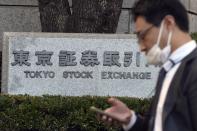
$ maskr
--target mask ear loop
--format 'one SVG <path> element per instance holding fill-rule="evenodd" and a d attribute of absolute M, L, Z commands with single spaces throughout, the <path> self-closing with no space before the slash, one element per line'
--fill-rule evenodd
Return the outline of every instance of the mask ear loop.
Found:
<path fill-rule="evenodd" d="M 167 46 L 171 44 L 170 43 L 172 38 L 172 31 L 170 31 L 167 42 Z"/>
<path fill-rule="evenodd" d="M 168 60 L 171 50 L 171 43 L 172 35 L 172 31 L 170 31 L 168 36 L 166 48 L 165 46 L 163 50 L 162 48 L 162 55 L 160 56 L 162 61 L 162 63 L 165 63 L 167 59 Z"/>
<path fill-rule="evenodd" d="M 164 21 L 162 21 L 161 26 L 159 32 L 158 38 L 157 41 L 157 45 L 161 44 L 160 43 L 161 36 L 163 31 L 164 23 Z"/>

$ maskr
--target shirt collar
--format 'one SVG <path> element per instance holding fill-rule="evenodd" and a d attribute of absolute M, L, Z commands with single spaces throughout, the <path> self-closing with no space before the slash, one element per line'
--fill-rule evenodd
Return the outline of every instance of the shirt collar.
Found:
<path fill-rule="evenodd" d="M 195 41 L 193 40 L 192 40 L 187 43 L 183 45 L 177 49 L 169 56 L 169 60 L 167 61 L 163 64 L 163 68 L 168 72 L 174 65 L 175 64 L 179 63 L 181 60 L 182 60 L 194 50 L 197 46 Z M 171 62 L 172 61 L 174 62 Z"/>

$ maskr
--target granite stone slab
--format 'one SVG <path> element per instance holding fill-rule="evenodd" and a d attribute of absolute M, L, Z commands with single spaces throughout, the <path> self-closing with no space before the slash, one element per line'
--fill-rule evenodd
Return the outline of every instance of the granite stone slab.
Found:
<path fill-rule="evenodd" d="M 3 32 L 41 32 L 41 28 L 40 19 L 39 9 L 36 7 L 22 7 L 18 6 L 14 7 L 10 6 L 6 6 L 4 7 L 0 6 L 0 13 L 1 11 L 0 20 L 0 51 L 2 50 L 2 46 Z"/>
<path fill-rule="evenodd" d="M 122 10 L 119 18 L 118 26 L 116 32 L 117 33 L 128 33 L 129 31 L 129 11 L 127 10 Z"/>
<path fill-rule="evenodd" d="M 197 15 L 197 1 L 195 0 L 189 0 L 189 4 L 190 10 L 196 13 Z"/>
<path fill-rule="evenodd" d="M 184 5 L 187 10 L 191 7 L 189 6 L 190 4 L 189 5 L 190 1 L 191 0 L 180 0 L 183 5 Z"/>
<path fill-rule="evenodd" d="M 44 33 L 4 33 L 3 56 L 2 85 L 2 92 L 6 94 L 27 94 L 35 96 L 38 96 L 46 94 L 52 95 L 73 96 L 93 95 L 94 96 L 116 96 L 145 97 L 150 97 L 156 82 L 159 68 L 154 66 L 147 66 L 145 57 L 139 51 L 135 36 L 131 35 L 115 34 L 111 35 L 101 34 L 78 34 Z"/>
<path fill-rule="evenodd" d="M 196 32 L 197 28 L 196 29 L 197 25 L 197 16 L 191 14 L 188 15 L 189 17 L 188 16 L 189 20 L 189 25 L 190 33 L 192 33 Z"/>
<path fill-rule="evenodd" d="M 132 8 L 134 3 L 135 3 L 136 0 L 123 0 L 123 3 L 122 8 Z"/>
<path fill-rule="evenodd" d="M 3 5 L 33 5 L 37 6 L 38 4 L 38 0 L 0 0 L 0 4 Z"/>

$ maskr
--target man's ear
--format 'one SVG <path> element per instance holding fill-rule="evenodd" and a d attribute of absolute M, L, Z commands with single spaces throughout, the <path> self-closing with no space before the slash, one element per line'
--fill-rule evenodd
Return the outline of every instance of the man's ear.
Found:
<path fill-rule="evenodd" d="M 174 30 L 176 25 L 175 18 L 171 15 L 166 15 L 164 19 L 165 23 L 165 24 L 167 27 L 167 29 L 173 31 Z"/>

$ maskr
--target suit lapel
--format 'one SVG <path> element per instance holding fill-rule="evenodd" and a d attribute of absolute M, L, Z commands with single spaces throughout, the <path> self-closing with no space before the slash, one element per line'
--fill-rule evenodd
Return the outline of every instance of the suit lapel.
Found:
<path fill-rule="evenodd" d="M 186 68 L 188 61 L 192 60 L 192 59 L 197 57 L 197 49 L 195 49 L 192 53 L 182 60 L 182 62 L 180 66 L 176 72 L 173 79 L 171 85 L 170 83 L 170 87 L 168 91 L 167 97 L 165 101 L 163 112 L 163 114 L 162 121 L 164 125 L 164 123 L 167 117 L 173 108 L 177 99 L 178 93 L 178 89 L 183 86 L 181 84 L 182 79 L 181 76 L 183 76 L 185 68 Z"/>
<path fill-rule="evenodd" d="M 166 119 L 166 118 L 169 114 L 170 112 L 173 108 L 175 104 L 177 98 L 178 92 L 178 87 L 180 86 L 179 83 L 181 82 L 179 82 L 181 78 L 180 76 L 183 76 L 181 75 L 184 69 L 184 65 L 182 63 L 181 65 L 177 71 L 173 79 L 171 84 L 170 85 L 167 96 L 165 102 L 163 112 L 162 122 L 164 123 Z"/>

